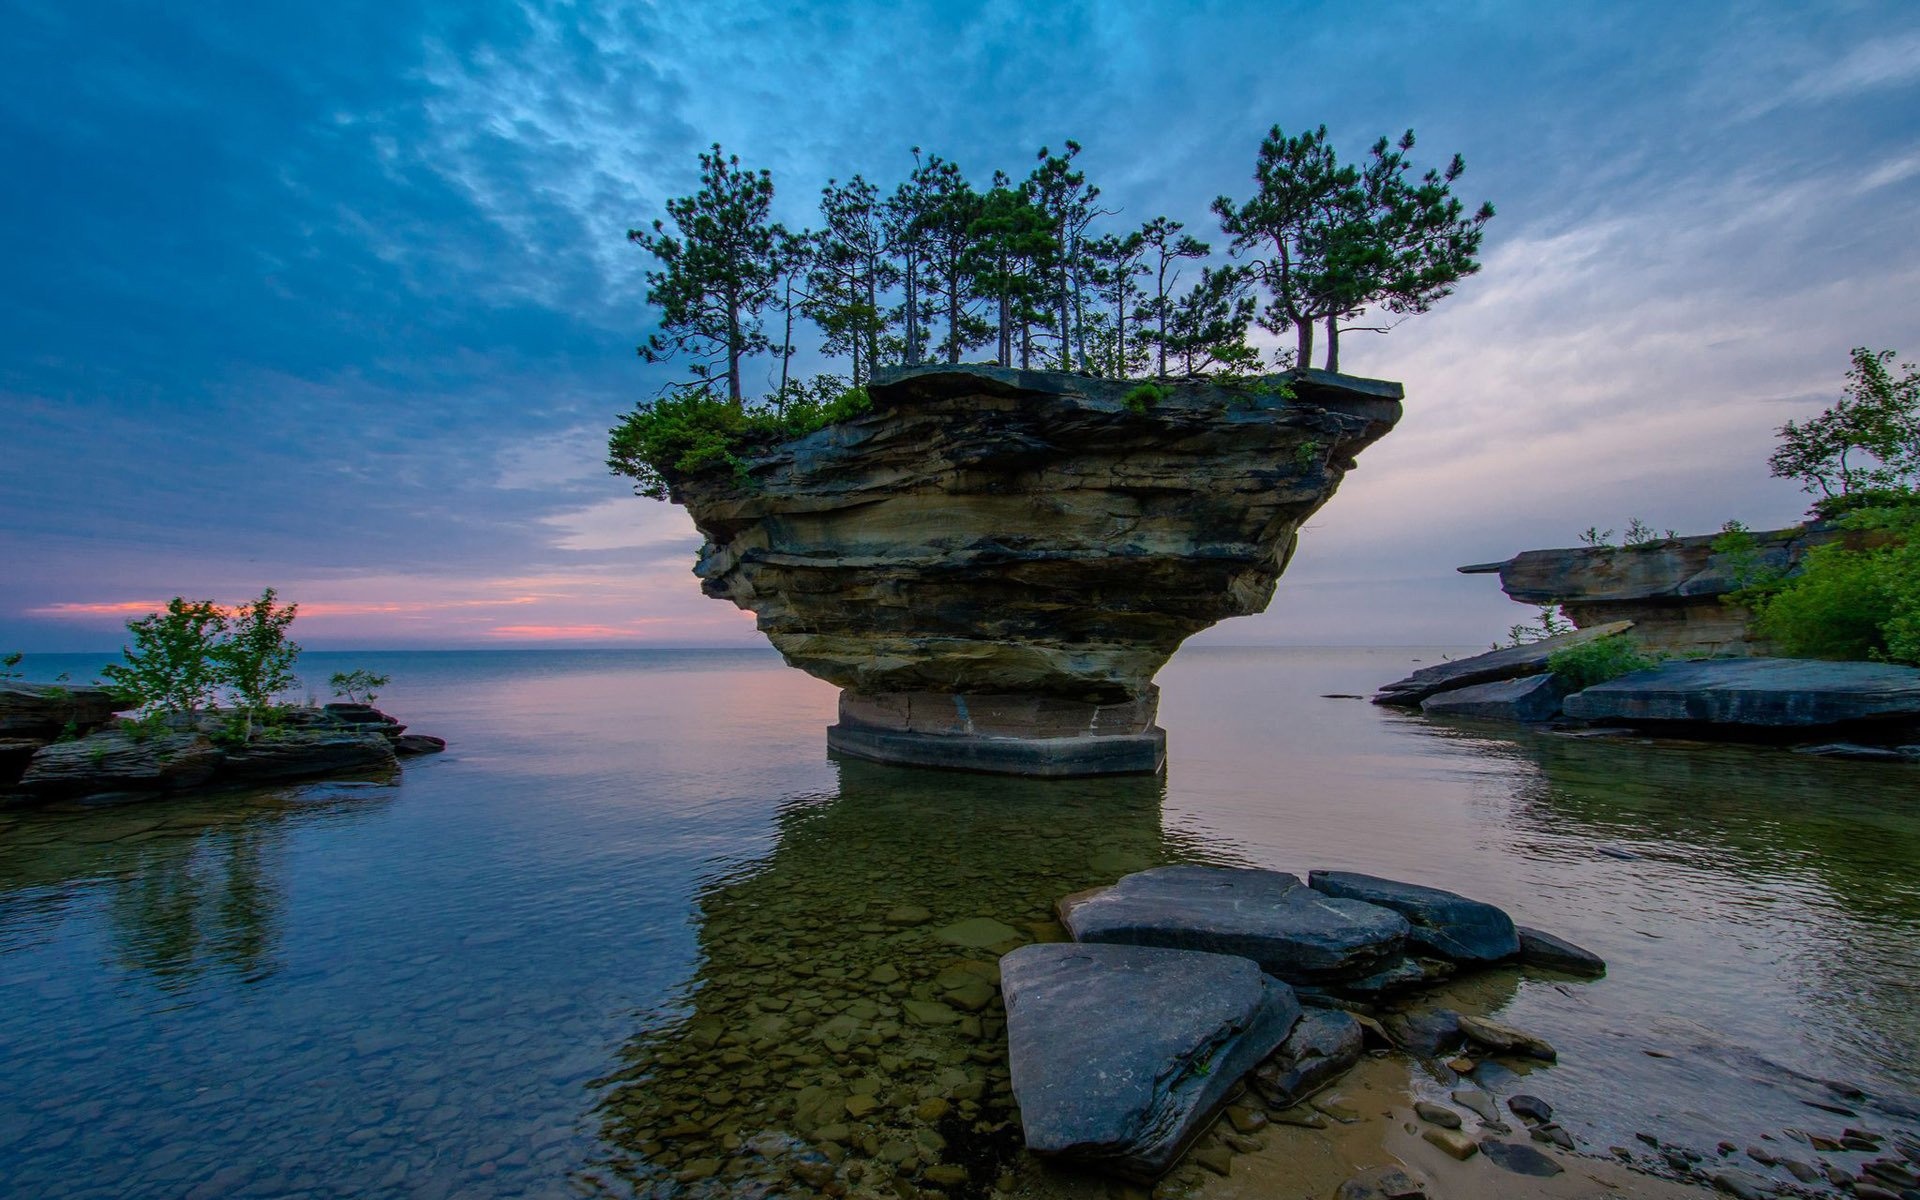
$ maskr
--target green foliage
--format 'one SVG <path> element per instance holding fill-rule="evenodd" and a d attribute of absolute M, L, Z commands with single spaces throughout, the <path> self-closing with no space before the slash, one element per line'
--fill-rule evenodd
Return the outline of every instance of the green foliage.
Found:
<path fill-rule="evenodd" d="M 253 711 L 271 708 L 276 695 L 295 686 L 298 682 L 292 671 L 302 647 L 288 640 L 287 630 L 297 615 L 298 604 L 276 605 L 276 591 L 269 587 L 256 600 L 236 606 L 229 619 L 227 634 L 212 650 L 221 683 L 232 690 L 247 711 L 249 728 Z"/>
<path fill-rule="evenodd" d="M 1756 632 L 1775 642 L 1780 652 L 1789 656 L 1844 660 L 1882 660 L 1920 665 L 1920 503 L 1861 509 L 1841 519 L 1843 527 L 1861 534 L 1864 544 L 1852 549 L 1842 541 L 1811 547 L 1800 561 L 1798 572 L 1770 591 L 1753 596 Z"/>
<path fill-rule="evenodd" d="M 1722 597 L 1724 603 L 1752 606 L 1762 597 L 1775 592 L 1786 576 L 1786 568 L 1766 561 L 1753 534 L 1741 521 L 1728 520 L 1709 546 L 1713 554 L 1721 559 L 1721 566 L 1733 581 L 1734 589 Z"/>
<path fill-rule="evenodd" d="M 1841 399 L 1818 415 L 1804 422 L 1789 421 L 1778 430 L 1780 443 L 1768 461 L 1774 476 L 1799 480 L 1804 491 L 1827 498 L 1844 497 L 1863 490 L 1905 490 L 1920 477 L 1920 369 L 1908 363 L 1897 376 L 1894 369 L 1896 352 L 1854 348 Z"/>
<path fill-rule="evenodd" d="M 1144 414 L 1152 407 L 1165 401 L 1171 394 L 1170 388 L 1151 382 L 1143 382 L 1130 389 L 1124 396 L 1122 402 L 1128 410 L 1137 414 Z"/>
<path fill-rule="evenodd" d="M 1294 454 L 1294 466 L 1303 473 L 1315 467 L 1324 449 L 1317 440 L 1308 440 L 1297 445 Z"/>
<path fill-rule="evenodd" d="M 333 696 L 343 697 L 352 703 L 371 705 L 377 698 L 378 690 L 391 682 L 390 676 L 364 669 L 356 669 L 348 672 L 334 672 L 329 679 Z"/>
<path fill-rule="evenodd" d="M 170 601 L 165 612 L 127 622 L 134 643 L 123 650 L 124 664 L 108 664 L 102 673 L 108 685 L 120 699 L 138 708 L 175 712 L 193 712 L 212 701 L 222 680 L 214 648 L 227 626 L 227 616 L 211 601 L 187 601 L 177 596 Z"/>
<path fill-rule="evenodd" d="M 1612 528 L 1605 531 L 1598 530 L 1597 526 L 1591 526 L 1579 535 L 1579 539 L 1584 545 L 1598 549 L 1610 549 L 1615 548 L 1611 540 L 1615 532 Z"/>
<path fill-rule="evenodd" d="M 23 654 L 19 652 L 12 652 L 0 657 L 0 680 L 21 678 L 23 673 L 13 670 L 23 660 Z"/>
<path fill-rule="evenodd" d="M 636 481 L 636 493 L 664 500 L 677 481 L 723 467 L 744 472 L 744 453 L 808 434 L 868 411 L 872 403 L 865 388 L 849 388 L 836 376 L 820 376 L 807 385 L 791 384 L 787 391 L 748 409 L 710 398 L 692 389 L 637 407 L 609 432 L 609 469 Z"/>
<path fill-rule="evenodd" d="M 1555 652 L 1548 657 L 1548 668 L 1555 677 L 1572 690 L 1579 690 L 1658 665 L 1660 657 L 1646 655 L 1631 639 L 1616 635 L 1593 640 Z"/>
<path fill-rule="evenodd" d="M 1565 634 L 1573 631 L 1574 626 L 1564 618 L 1556 606 L 1541 606 L 1536 621 L 1528 623 L 1519 623 L 1510 627 L 1506 648 L 1518 647 Z M 1500 644 L 1494 643 L 1493 649 L 1503 648 Z"/>
<path fill-rule="evenodd" d="M 1849 491 L 1820 497 L 1815 500 L 1810 511 L 1813 516 L 1823 520 L 1834 520 L 1862 509 L 1897 508 L 1920 500 L 1920 493 L 1909 487 L 1857 487 Z"/>
<path fill-rule="evenodd" d="M 1676 540 L 1678 536 L 1674 530 L 1669 529 L 1662 533 L 1654 529 L 1638 517 L 1631 517 L 1623 535 L 1624 546 L 1628 549 L 1641 550 L 1654 548 Z"/>
<path fill-rule="evenodd" d="M 79 725 L 75 722 L 71 720 L 65 722 L 54 740 L 57 743 L 66 743 L 79 740 L 80 736 Z"/>

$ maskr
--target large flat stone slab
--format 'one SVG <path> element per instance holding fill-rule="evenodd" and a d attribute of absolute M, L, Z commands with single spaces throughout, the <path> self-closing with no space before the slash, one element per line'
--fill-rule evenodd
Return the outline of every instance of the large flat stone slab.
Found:
<path fill-rule="evenodd" d="M 1150 1181 L 1164 1172 L 1237 1087 L 1239 1079 L 1282 1044 L 1302 1014 L 1292 990 L 1244 958 L 1149 947 L 1057 944 L 1023 946 L 1000 959 L 1012 1082 L 1028 1150 L 1078 1161 L 1123 1177 Z"/>
<path fill-rule="evenodd" d="M 0 738 L 38 738 L 50 740 L 73 728 L 73 732 L 85 732 L 106 722 L 119 710 L 128 706 L 103 688 L 9 681 L 0 681 Z"/>
<path fill-rule="evenodd" d="M 1110 888 L 1069 898 L 1061 904 L 1061 919 L 1077 941 L 1156 946 L 1237 955 L 1253 960 L 1265 971 L 1289 983 L 1313 984 L 1365 977 L 1398 958 L 1410 928 L 1406 919 L 1394 911 L 1358 901 L 1331 897 L 1304 886 L 1296 876 L 1274 871 L 1172 865 L 1125 876 Z"/>
<path fill-rule="evenodd" d="M 1421 701 L 1420 707 L 1427 715 L 1531 723 L 1549 721 L 1560 714 L 1562 700 L 1569 689 L 1551 674 L 1539 675 L 1473 685 L 1437 694 Z"/>
<path fill-rule="evenodd" d="M 1567 715 L 1589 720 L 1661 723 L 1691 722 L 1769 728 L 1808 727 L 1874 720 L 1920 719 L 1920 668 L 1888 664 L 1769 658 L 1746 658 L 1671 662 L 1586 689 L 1566 698 L 1562 705 Z"/>
<path fill-rule="evenodd" d="M 1546 671 L 1548 658 L 1557 651 L 1625 632 L 1634 626 L 1631 621 L 1617 621 L 1530 643 L 1424 667 L 1403 679 L 1384 686 L 1372 699 L 1377 704 L 1415 708 L 1430 696 L 1474 685 L 1540 674 Z"/>
<path fill-rule="evenodd" d="M 1513 920 L 1499 908 L 1444 890 L 1351 872 L 1312 871 L 1308 881 L 1311 888 L 1331 896 L 1373 904 L 1398 912 L 1411 923 L 1407 940 L 1411 946 L 1456 963 L 1496 962 L 1518 954 L 1521 944 Z"/>

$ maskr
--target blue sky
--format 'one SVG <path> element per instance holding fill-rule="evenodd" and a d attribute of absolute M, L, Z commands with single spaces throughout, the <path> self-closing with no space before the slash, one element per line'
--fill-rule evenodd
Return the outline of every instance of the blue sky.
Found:
<path fill-rule="evenodd" d="M 452 3 L 169 6 L 5 1 L 0 49 L 0 263 L 0 649 L 106 649 L 130 611 L 175 594 L 237 600 L 270 583 L 306 605 L 301 637 L 310 646 L 751 643 L 751 619 L 701 595 L 689 569 L 697 539 L 679 510 L 635 497 L 602 467 L 606 426 L 662 382 L 632 351 L 649 329 L 641 253 L 623 238 L 694 184 L 697 152 L 713 140 L 774 173 L 779 216 L 802 226 L 828 177 L 900 178 L 915 144 L 957 160 L 973 177 L 1024 172 L 1038 146 L 1079 139 L 1085 168 L 1130 223 L 1165 212 L 1207 238 L 1214 195 L 1244 195 L 1262 131 L 1326 123 L 1347 154 L 1411 125 L 1424 161 L 1465 154 L 1464 195 L 1497 203 L 1481 273 L 1431 315 L 1342 346 L 1346 369 L 1406 382 L 1407 417 L 1311 525 L 1271 610 L 1201 635 L 1216 642 L 1481 643 L 1527 613 L 1454 568 L 1638 518 L 1684 531 L 1790 522 L 1804 498 L 1764 469 L 1773 428 L 1835 396 L 1852 345 L 1920 349 L 1920 6 L 1910 4 L 1365 4 L 611 5 Z"/>

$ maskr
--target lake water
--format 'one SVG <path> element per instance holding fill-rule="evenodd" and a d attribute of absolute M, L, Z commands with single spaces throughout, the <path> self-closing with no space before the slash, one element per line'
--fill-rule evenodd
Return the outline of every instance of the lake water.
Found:
<path fill-rule="evenodd" d="M 950 935 L 955 924 L 989 917 L 1027 939 L 1054 936 L 1055 897 L 1167 860 L 1353 869 L 1435 884 L 1494 902 L 1605 955 L 1611 973 L 1592 984 L 1495 971 L 1456 991 L 1460 999 L 1554 1040 L 1562 1062 L 1528 1078 L 1584 1146 L 1601 1153 L 1642 1130 L 1704 1149 L 1797 1127 L 1903 1123 L 1883 1109 L 1847 1118 L 1806 1105 L 1831 1078 L 1891 1097 L 1920 1090 L 1920 768 L 1821 761 L 1767 749 L 1581 738 L 1441 724 L 1322 693 L 1364 693 L 1442 650 L 1188 649 L 1162 675 L 1167 776 L 1047 783 L 889 768 L 826 757 L 835 692 L 761 652 L 536 652 L 307 655 L 307 676 L 363 665 L 394 676 L 380 706 L 452 745 L 389 784 L 303 786 L 107 809 L 0 813 L 0 1195 L 27 1197 L 756 1195 L 788 1189 L 791 1165 L 852 1175 L 854 1195 L 1075 1191 L 1076 1180 L 1027 1165 L 1013 1143 L 990 951 Z M 99 660 L 37 657 L 30 671 L 91 676 Z"/>

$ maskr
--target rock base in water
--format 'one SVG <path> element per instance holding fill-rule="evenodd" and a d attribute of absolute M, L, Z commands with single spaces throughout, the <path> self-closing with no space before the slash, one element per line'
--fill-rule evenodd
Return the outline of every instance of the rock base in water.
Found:
<path fill-rule="evenodd" d="M 1096 703 L 1039 695 L 1002 694 L 974 695 L 920 692 L 871 695 L 846 690 L 840 698 L 840 722 L 828 729 L 829 748 L 845 755 L 894 764 L 1047 777 L 1156 773 L 1165 767 L 1165 733 L 1156 724 L 1158 689 L 1150 688 L 1144 696 L 1115 703 Z"/>

